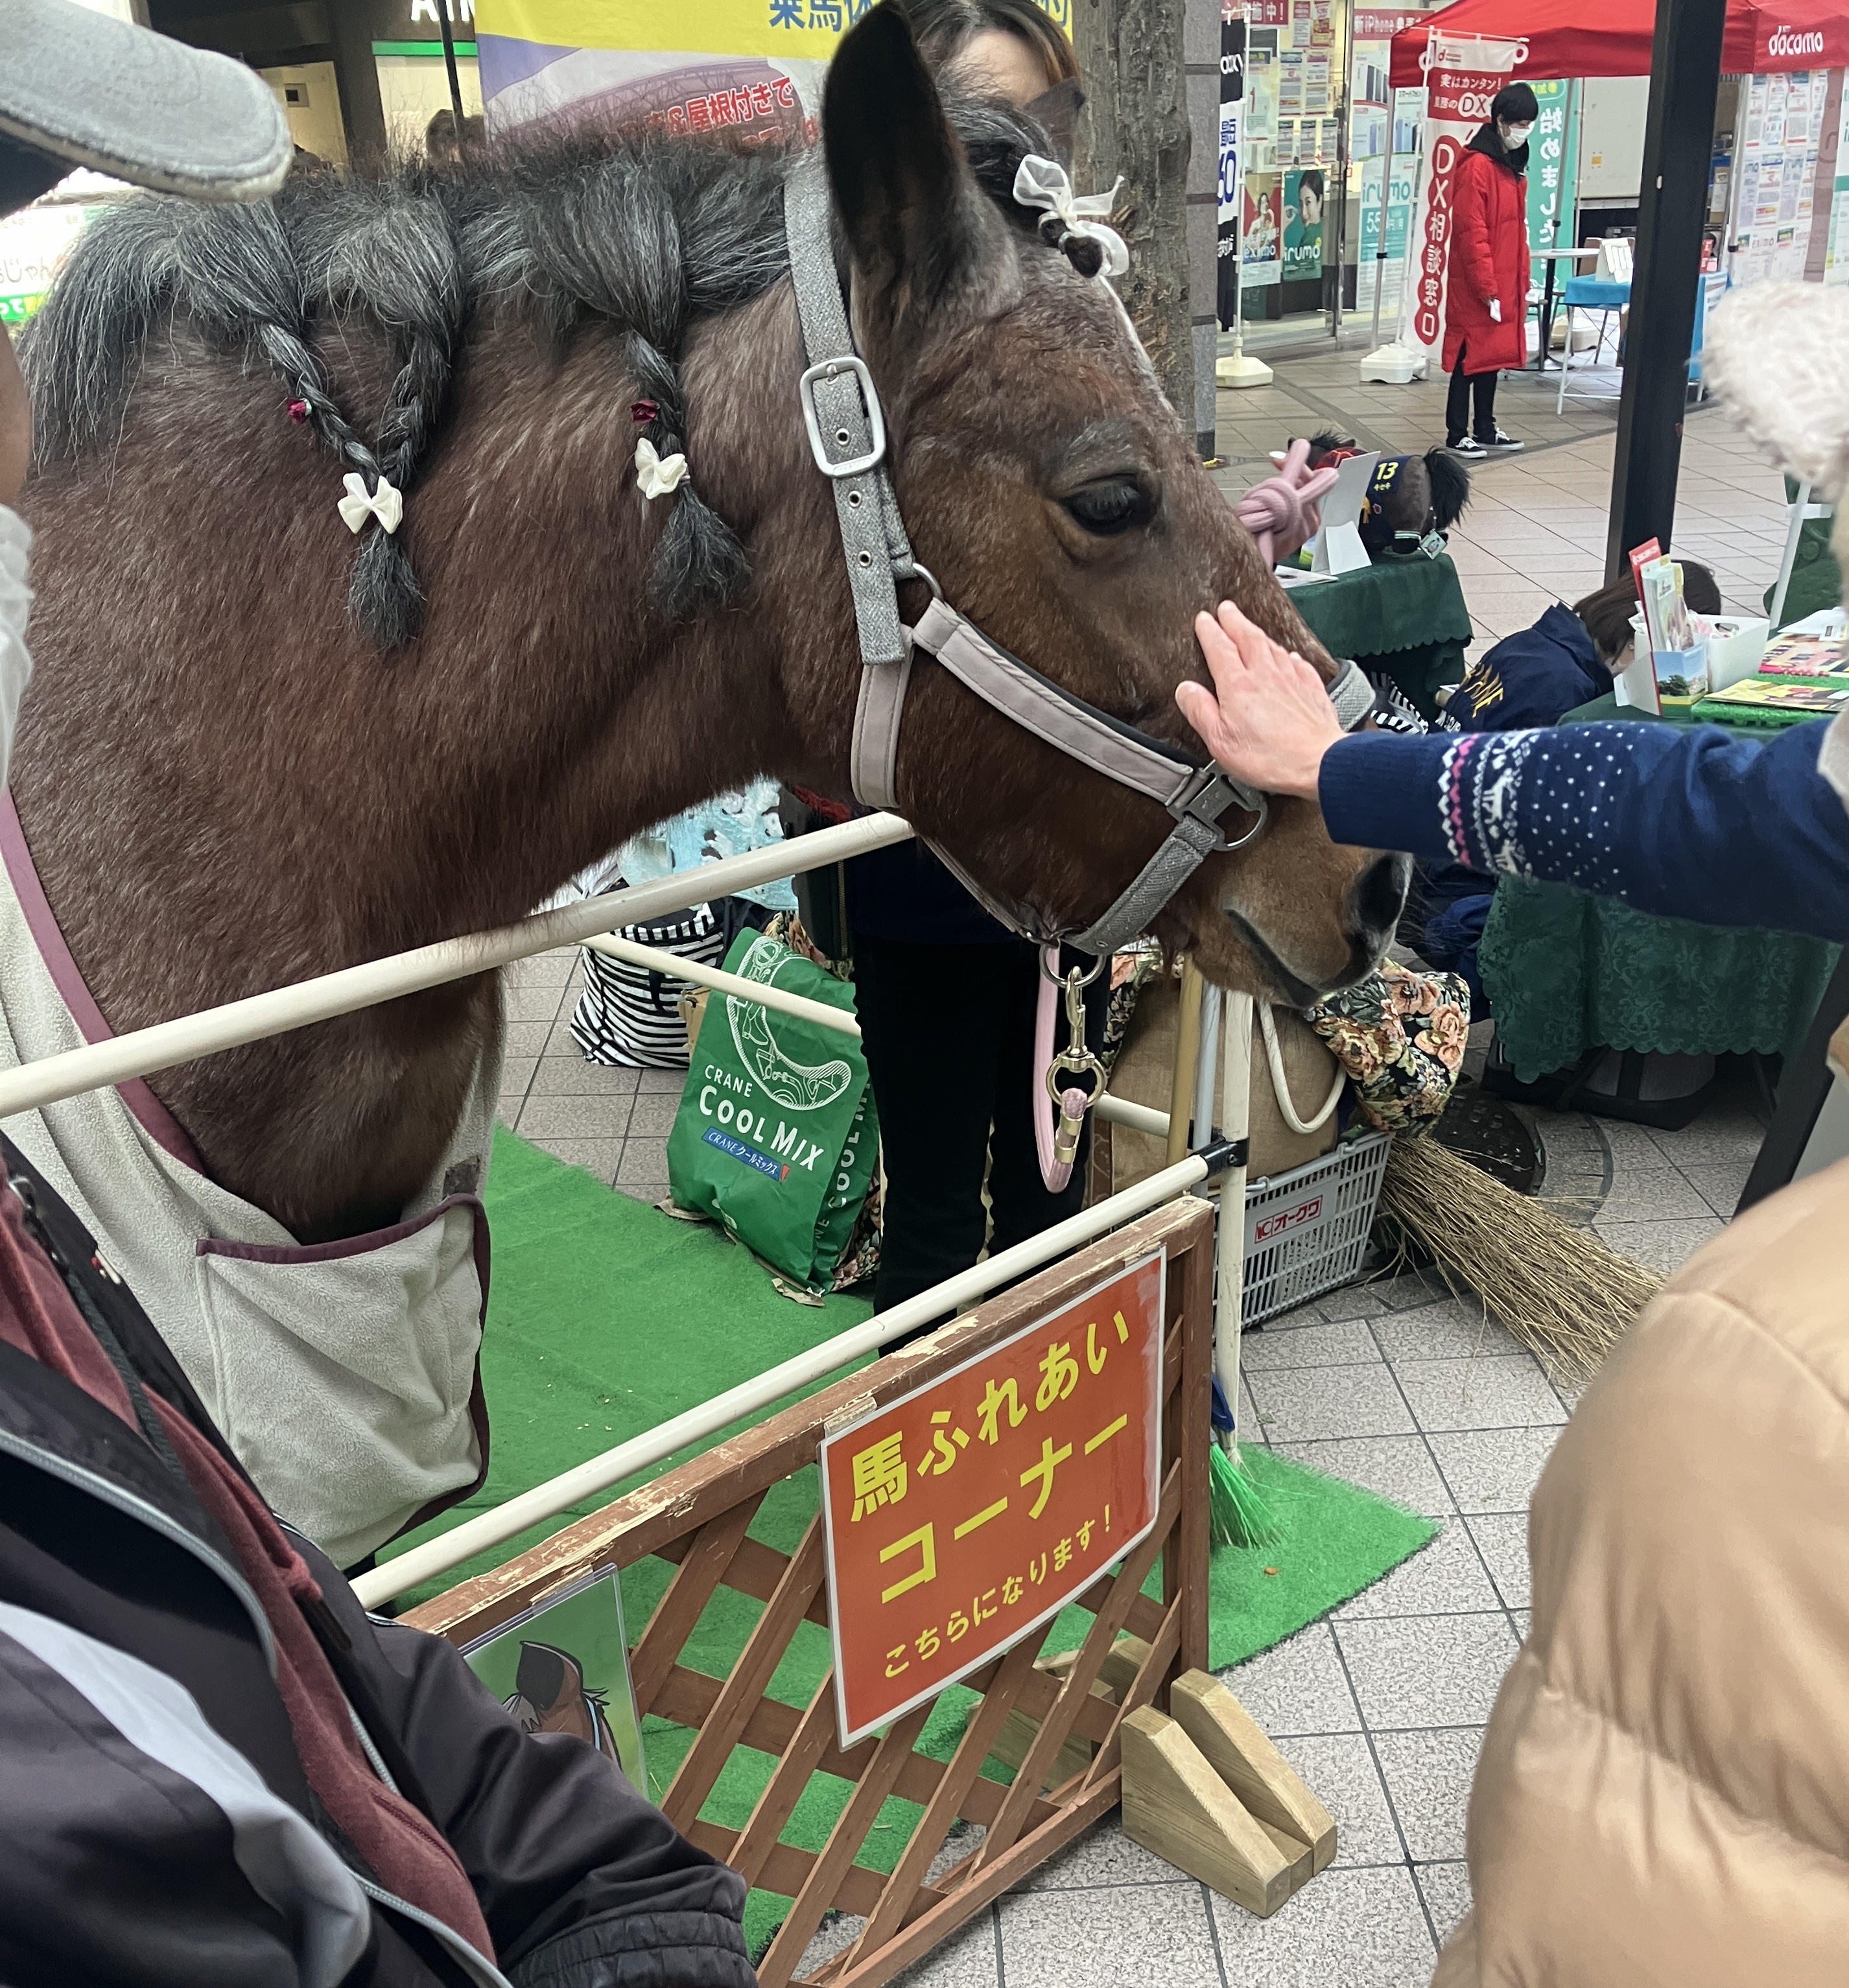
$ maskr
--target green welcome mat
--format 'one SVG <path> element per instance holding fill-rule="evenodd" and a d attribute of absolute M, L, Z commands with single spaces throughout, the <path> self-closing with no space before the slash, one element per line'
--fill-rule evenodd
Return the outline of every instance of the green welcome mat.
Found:
<path fill-rule="evenodd" d="M 499 1130 L 488 1189 L 493 1271 L 482 1369 L 493 1428 L 489 1477 L 481 1493 L 382 1554 L 441 1532 L 857 1324 L 870 1312 L 866 1301 L 837 1296 L 816 1309 L 782 1299 L 756 1260 L 715 1229 L 677 1222 Z M 1283 1534 L 1264 1549 L 1218 1549 L 1210 1574 L 1210 1662 L 1219 1670 L 1270 1647 L 1368 1586 L 1434 1537 L 1436 1526 L 1367 1492 L 1283 1459 L 1254 1443 L 1244 1453 Z M 685 1660 L 722 1676 L 742 1651 L 763 1604 L 722 1587 L 698 1623 Z M 792 1551 L 819 1504 L 813 1467 L 773 1489 L 760 1508 L 751 1534 L 782 1552 Z M 775 1765 L 767 1756 L 739 1747 L 701 1812 L 709 1821 L 741 1828 Z M 826 1631 L 804 1622 L 772 1679 L 771 1695 L 796 1706 L 808 1703 L 831 1659 Z M 851 1784 L 818 1774 L 793 1815 L 785 1841 L 817 1849 L 847 1801 Z M 896 1797 L 886 1805 L 857 1861 L 875 1871 L 891 1869 L 921 1810 Z M 625 1483 L 414 1592 L 417 1601 L 503 1560 L 630 1487 Z M 644 1723 L 651 1795 L 659 1799 L 691 1741 L 689 1730 L 652 1716 Z M 673 1569 L 653 1559 L 624 1572 L 624 1608 L 632 1637 L 647 1621 Z M 919 1743 L 921 1751 L 948 1759 L 962 1733 L 974 1695 L 955 1688 L 943 1694 Z M 753 1952 L 775 1932 L 788 1901 L 754 1892 L 746 1919 Z M 1046 1633 L 1047 1652 L 1077 1647 L 1092 1618 L 1071 1608 Z M 653 1477 L 705 1445 L 696 1445 L 644 1476 Z"/>

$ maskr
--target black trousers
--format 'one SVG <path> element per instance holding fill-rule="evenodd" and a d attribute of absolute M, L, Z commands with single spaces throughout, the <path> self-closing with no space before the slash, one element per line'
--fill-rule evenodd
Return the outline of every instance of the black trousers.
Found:
<path fill-rule="evenodd" d="M 1474 433 L 1476 439 L 1486 444 L 1493 441 L 1496 431 L 1493 404 L 1499 374 L 1493 370 L 1469 376 L 1465 371 L 1468 349 L 1460 348 L 1456 366 L 1451 377 L 1447 402 L 1446 424 L 1448 445 L 1455 445 L 1465 434 L 1471 401 L 1474 399 Z"/>
<path fill-rule="evenodd" d="M 1029 1086 L 1044 1079 L 1035 1065 L 1033 1034 L 1039 970 L 1037 948 L 1025 942 L 942 945 L 857 936 L 855 943 L 856 1005 L 880 1123 L 887 1185 L 875 1307 L 883 1310 L 976 1263 L 985 1243 L 995 1254 L 1080 1211 L 1090 1141 L 1089 1116 L 1068 1187 L 1056 1195 L 1043 1186 L 1033 1128 Z M 1109 1006 L 1107 972 L 1087 989 L 1087 1040 L 1098 1049 Z M 1056 1048 L 1066 1040 L 1063 1003 L 1054 1033 Z M 1090 965 L 1087 956 L 1066 952 L 1062 965 Z M 990 1211 L 982 1205 L 986 1166 Z"/>

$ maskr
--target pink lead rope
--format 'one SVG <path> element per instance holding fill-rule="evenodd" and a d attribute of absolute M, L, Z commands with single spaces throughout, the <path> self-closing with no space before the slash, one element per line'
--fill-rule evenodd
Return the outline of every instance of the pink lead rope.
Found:
<path fill-rule="evenodd" d="M 1036 1144 L 1044 1185 L 1049 1193 L 1061 1193 L 1070 1183 L 1073 1161 L 1057 1159 L 1052 1094 L 1046 1080 L 1054 1068 L 1054 1031 L 1062 984 L 1058 978 L 1059 948 L 1055 945 L 1045 948 L 1039 979 L 1035 1031 L 1035 1050 L 1030 1077 Z M 1098 1094 L 1074 1086 L 1063 1090 L 1059 1098 L 1063 1113 L 1072 1120 L 1079 1121 Z"/>

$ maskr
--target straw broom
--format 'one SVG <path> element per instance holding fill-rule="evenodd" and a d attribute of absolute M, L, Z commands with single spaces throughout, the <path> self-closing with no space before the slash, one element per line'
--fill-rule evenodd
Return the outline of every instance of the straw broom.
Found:
<path fill-rule="evenodd" d="M 1589 1380 L 1638 1314 L 1661 1288 L 1661 1278 L 1611 1249 L 1591 1231 L 1573 1227 L 1543 1204 L 1519 1195 L 1430 1137 L 1393 1140 L 1380 1202 L 1381 1213 L 1432 1256 L 1441 1276 L 1454 1293 L 1472 1295 L 1558 1378 Z"/>

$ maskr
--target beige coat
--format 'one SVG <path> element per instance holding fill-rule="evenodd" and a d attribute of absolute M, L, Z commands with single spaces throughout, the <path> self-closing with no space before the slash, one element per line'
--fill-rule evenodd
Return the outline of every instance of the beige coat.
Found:
<path fill-rule="evenodd" d="M 1849 1161 L 1762 1203 L 1703 1250 L 1672 1281 L 1584 1398 L 1543 1475 L 1530 1509 L 1533 1625 L 1497 1700 L 1469 1807 L 1468 1851 L 1475 1905 L 1441 1957 L 1434 1988 L 1835 1988 L 1849 1983 Z"/>

